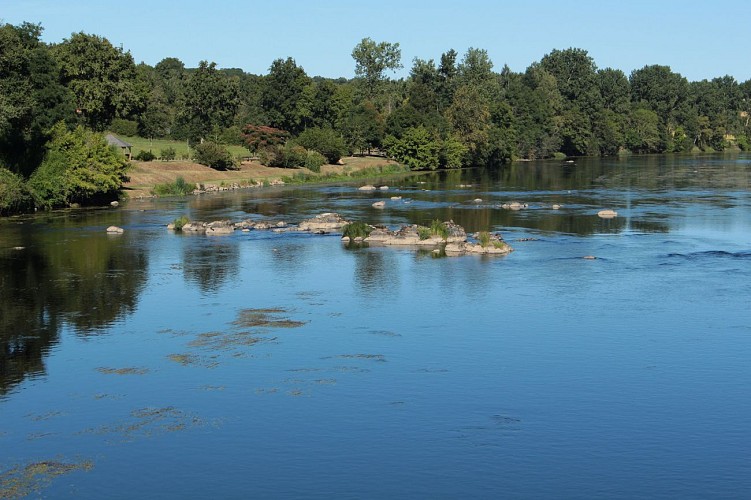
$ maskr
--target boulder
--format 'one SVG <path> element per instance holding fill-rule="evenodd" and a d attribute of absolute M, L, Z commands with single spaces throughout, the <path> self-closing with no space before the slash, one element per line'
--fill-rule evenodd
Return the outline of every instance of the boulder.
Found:
<path fill-rule="evenodd" d="M 117 201 L 113 201 L 109 204 L 113 207 L 117 207 L 119 206 L 119 202 Z"/>
<path fill-rule="evenodd" d="M 372 191 L 376 190 L 376 187 L 372 185 L 366 185 L 359 187 L 358 190 L 363 191 Z"/>
<path fill-rule="evenodd" d="M 181 231 L 184 233 L 206 233 L 206 223 L 202 222 L 190 222 L 183 225 Z"/>
<path fill-rule="evenodd" d="M 384 208 L 386 204 L 385 201 L 377 201 L 372 204 L 372 207 L 377 208 Z"/>
<path fill-rule="evenodd" d="M 109 234 L 120 234 L 124 233 L 124 229 L 120 227 L 116 226 L 111 226 L 107 227 L 106 232 Z"/>
<path fill-rule="evenodd" d="M 234 224 L 230 221 L 215 221 L 206 225 L 206 230 L 205 228 L 206 235 L 228 235 L 233 233 L 235 229 Z"/>

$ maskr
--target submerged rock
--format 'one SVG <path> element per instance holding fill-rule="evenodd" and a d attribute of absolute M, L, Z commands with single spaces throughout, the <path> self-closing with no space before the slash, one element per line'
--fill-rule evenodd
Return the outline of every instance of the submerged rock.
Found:
<path fill-rule="evenodd" d="M 526 208 L 528 208 L 528 204 L 514 201 L 514 202 L 502 204 L 500 208 L 516 211 Z"/>
<path fill-rule="evenodd" d="M 385 208 L 386 203 L 384 202 L 386 201 L 377 201 L 372 204 L 372 207 L 377 208 Z"/>

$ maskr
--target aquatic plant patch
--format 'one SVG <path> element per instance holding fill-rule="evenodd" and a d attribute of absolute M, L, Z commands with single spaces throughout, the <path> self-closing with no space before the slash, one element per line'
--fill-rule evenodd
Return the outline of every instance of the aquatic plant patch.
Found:
<path fill-rule="evenodd" d="M 48 486 L 57 477 L 79 471 L 90 471 L 94 466 L 91 461 L 69 462 L 53 460 L 34 462 L 21 466 L 16 466 L 0 474 L 0 498 L 18 498 L 27 497 L 39 492 Z"/>

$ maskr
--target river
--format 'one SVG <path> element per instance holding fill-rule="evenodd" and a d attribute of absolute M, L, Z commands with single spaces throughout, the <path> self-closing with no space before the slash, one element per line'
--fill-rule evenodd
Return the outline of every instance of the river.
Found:
<path fill-rule="evenodd" d="M 741 498 L 751 496 L 751 154 L 640 157 L 516 163 L 498 171 L 466 170 L 380 180 L 390 189 L 363 193 L 354 185 L 275 187 L 172 199 L 134 200 L 115 208 L 63 211 L 0 219 L 0 493 L 58 498 L 439 498 L 560 497 Z M 197 220 L 264 219 L 294 223 L 323 212 L 337 212 L 350 219 L 393 226 L 450 219 L 472 231 L 497 230 L 516 251 L 505 257 L 439 257 L 405 248 L 346 248 L 337 236 L 253 231 L 221 237 L 192 236 L 166 231 L 165 225 L 183 214 Z M 514 200 L 529 205 L 518 212 L 499 207 Z M 601 208 L 619 212 L 613 220 L 596 216 Z M 122 236 L 104 233 L 113 223 L 126 229 Z M 386 200 L 385 210 L 371 207 L 376 200 Z"/>

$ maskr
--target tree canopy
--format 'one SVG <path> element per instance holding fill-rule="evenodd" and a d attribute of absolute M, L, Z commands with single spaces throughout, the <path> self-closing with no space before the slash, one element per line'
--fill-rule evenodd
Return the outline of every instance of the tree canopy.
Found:
<path fill-rule="evenodd" d="M 130 53 L 100 36 L 79 32 L 52 46 L 41 41 L 42 26 L 27 23 L 0 26 L 0 169 L 0 198 L 6 212 L 28 205 L 30 192 L 40 207 L 109 197 L 124 176 L 91 132 L 108 130 L 145 137 L 244 145 L 257 155 L 283 165 L 317 165 L 321 158 L 334 162 L 341 154 L 383 153 L 417 170 L 477 165 L 496 168 L 517 158 L 536 159 L 564 155 L 606 155 L 751 149 L 751 81 L 739 82 L 727 75 L 692 83 L 666 65 L 647 65 L 628 74 L 616 68 L 600 69 L 586 50 L 579 48 L 554 49 L 518 73 L 503 65 L 498 70 L 485 49 L 472 47 L 462 54 L 450 48 L 435 58 L 413 58 L 408 76 L 396 79 L 390 75 L 402 67 L 400 44 L 363 38 L 350 52 L 355 64 L 355 79 L 312 77 L 291 57 L 274 59 L 265 75 L 249 74 L 238 68 L 219 69 L 213 61 L 202 61 L 193 69 L 169 55 L 153 66 L 135 63 Z M 70 145 L 74 158 L 66 158 L 62 143 Z"/>

